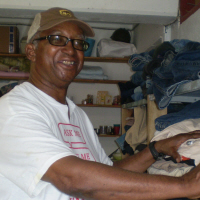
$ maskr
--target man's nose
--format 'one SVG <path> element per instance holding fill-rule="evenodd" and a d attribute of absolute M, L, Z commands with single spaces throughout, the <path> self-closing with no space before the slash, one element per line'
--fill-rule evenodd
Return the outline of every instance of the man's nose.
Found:
<path fill-rule="evenodd" d="M 63 52 L 68 52 L 69 54 L 73 54 L 76 50 L 74 48 L 72 42 L 74 41 L 68 40 L 66 44 L 63 48 Z"/>

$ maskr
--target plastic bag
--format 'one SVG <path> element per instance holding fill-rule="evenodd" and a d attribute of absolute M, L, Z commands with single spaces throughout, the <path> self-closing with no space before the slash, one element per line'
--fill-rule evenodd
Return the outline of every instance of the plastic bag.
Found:
<path fill-rule="evenodd" d="M 97 57 L 124 57 L 129 56 L 133 54 L 137 53 L 137 50 L 134 44 L 126 43 L 122 42 L 114 41 L 110 39 L 101 39 L 98 44 L 97 47 Z"/>

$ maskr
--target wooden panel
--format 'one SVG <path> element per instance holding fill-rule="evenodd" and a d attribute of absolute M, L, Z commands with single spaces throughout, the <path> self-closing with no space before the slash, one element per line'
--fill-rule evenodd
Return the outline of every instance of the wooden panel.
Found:
<path fill-rule="evenodd" d="M 180 23 L 184 22 L 187 18 L 188 18 L 200 8 L 200 0 L 180 0 Z"/>
<path fill-rule="evenodd" d="M 152 100 L 152 95 L 148 95 L 147 98 L 147 133 L 148 131 L 147 142 L 149 143 L 154 135 L 156 129 L 155 128 L 155 119 L 159 117 L 160 116 L 167 114 L 167 108 L 161 110 L 159 109 L 158 108 L 156 103 L 155 100 Z"/>

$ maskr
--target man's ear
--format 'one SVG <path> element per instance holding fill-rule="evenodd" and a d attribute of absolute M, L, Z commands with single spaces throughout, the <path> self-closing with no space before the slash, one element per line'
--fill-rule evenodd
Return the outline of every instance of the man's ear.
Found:
<path fill-rule="evenodd" d="M 35 61 L 36 57 L 36 53 L 35 52 L 36 48 L 34 44 L 28 43 L 25 48 L 26 55 L 29 60 L 33 62 Z"/>

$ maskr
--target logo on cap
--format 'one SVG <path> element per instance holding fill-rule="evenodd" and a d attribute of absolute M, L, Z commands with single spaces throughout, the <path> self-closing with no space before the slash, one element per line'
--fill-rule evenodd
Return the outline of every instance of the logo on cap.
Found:
<path fill-rule="evenodd" d="M 70 13 L 68 10 L 59 10 L 60 14 L 60 15 L 70 17 L 72 17 L 71 11 Z"/>

